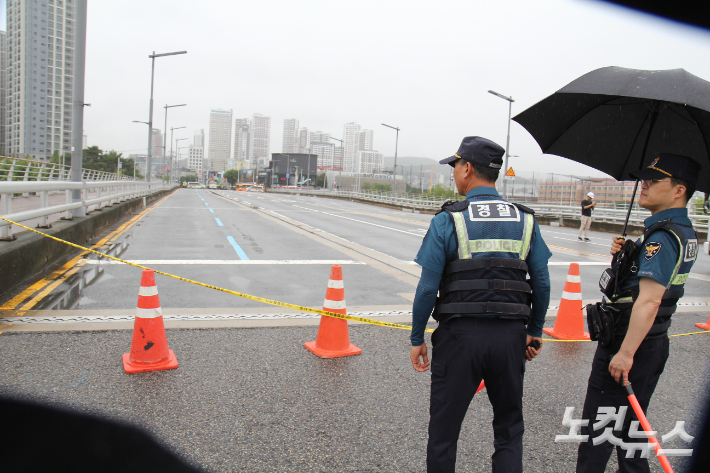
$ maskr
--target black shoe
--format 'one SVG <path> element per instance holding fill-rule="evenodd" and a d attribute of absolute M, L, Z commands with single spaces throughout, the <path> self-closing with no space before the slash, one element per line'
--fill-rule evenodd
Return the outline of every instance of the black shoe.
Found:
<path fill-rule="evenodd" d="M 584 241 L 587 242 L 592 241 L 588 238 L 584 238 Z"/>
<path fill-rule="evenodd" d="M 582 237 L 578 237 L 579 240 L 582 241 L 583 241 Z"/>

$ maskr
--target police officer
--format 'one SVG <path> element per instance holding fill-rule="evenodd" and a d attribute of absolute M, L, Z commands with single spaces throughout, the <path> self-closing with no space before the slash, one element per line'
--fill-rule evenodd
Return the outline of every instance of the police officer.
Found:
<path fill-rule="evenodd" d="M 529 346 L 534 339 L 541 344 L 542 329 L 549 300 L 550 289 L 547 262 L 551 254 L 543 240 L 532 211 L 522 206 L 510 204 L 501 198 L 494 188 L 503 160 L 504 149 L 490 140 L 480 137 L 465 137 L 456 155 L 439 162 L 451 165 L 458 193 L 466 196 L 466 200 L 447 205 L 433 218 L 415 261 L 422 266 L 422 275 L 414 298 L 411 360 L 415 371 L 427 371 L 431 365 L 430 419 L 427 452 L 427 472 L 455 472 L 457 442 L 462 422 L 474 393 L 483 378 L 493 408 L 494 452 L 492 459 L 493 472 L 522 473 L 522 448 L 523 424 L 522 403 L 524 363 L 540 354 L 540 349 Z M 432 337 L 433 355 L 430 365 L 423 333 L 432 309 L 439 324 Z"/>
<path fill-rule="evenodd" d="M 645 438 L 632 439 L 629 435 L 630 422 L 635 418 L 628 403 L 626 392 L 621 383 L 630 382 L 642 409 L 646 411 L 669 354 L 668 328 L 678 300 L 683 294 L 683 287 L 697 255 L 698 246 L 697 238 L 687 215 L 686 204 L 694 193 L 701 165 L 687 157 L 670 154 L 661 154 L 645 169 L 631 173 L 631 177 L 641 181 L 640 206 L 651 211 L 651 216 L 644 221 L 645 233 L 630 248 L 632 265 L 627 277 L 617 283 L 618 291 L 605 298 L 604 304 L 614 315 L 613 337 L 607 346 L 598 345 L 593 361 L 582 417 L 589 420 L 589 425 L 582 428 L 581 435 L 589 435 L 588 441 L 581 444 L 578 451 L 577 472 L 604 472 L 614 445 L 606 441 L 595 446 L 593 441 L 603 433 L 603 429 L 594 431 L 593 427 L 599 407 L 613 406 L 617 409 L 627 406 L 622 432 L 616 434 L 624 443 L 637 442 L 648 443 Z M 632 458 L 626 458 L 626 449 L 616 446 L 620 472 L 650 472 L 648 462 L 637 450 Z M 621 251 L 624 239 L 614 238 L 611 250 L 612 255 Z"/>

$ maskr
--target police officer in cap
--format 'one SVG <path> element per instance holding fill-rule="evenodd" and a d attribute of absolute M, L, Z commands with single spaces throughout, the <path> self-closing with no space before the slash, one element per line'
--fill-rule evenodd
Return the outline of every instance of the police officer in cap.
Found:
<path fill-rule="evenodd" d="M 458 193 L 466 196 L 466 200 L 445 205 L 433 219 L 415 260 L 423 269 L 414 300 L 411 358 L 414 369 L 421 372 L 431 368 L 430 420 L 427 453 L 427 472 L 455 472 L 457 443 L 461 425 L 477 386 L 484 380 L 493 409 L 494 453 L 492 458 L 493 472 L 522 473 L 522 438 L 524 429 L 522 407 L 523 379 L 526 358 L 531 360 L 540 353 L 540 347 L 529 346 L 534 340 L 540 344 L 544 319 L 549 303 L 550 286 L 547 262 L 551 254 L 542 238 L 531 209 L 509 203 L 500 197 L 494 188 L 503 160 L 504 149 L 490 140 L 480 137 L 465 137 L 456 155 L 439 162 L 451 165 Z M 440 323 L 432 336 L 433 355 L 430 364 L 423 334 L 430 315 Z"/>
<path fill-rule="evenodd" d="M 607 440 L 594 446 L 594 439 L 600 436 L 604 429 L 593 430 L 599 407 L 614 406 L 618 415 L 620 409 L 626 408 L 622 430 L 615 435 L 625 444 L 637 442 L 648 445 L 646 438 L 629 438 L 630 423 L 634 418 L 623 385 L 630 382 L 641 407 L 646 411 L 669 354 L 669 342 L 667 332 L 678 300 L 683 294 L 684 284 L 698 253 L 698 243 L 686 207 L 695 190 L 701 165 L 687 157 L 670 154 L 660 154 L 649 167 L 629 175 L 641 182 L 641 192 L 638 201 L 640 206 L 651 211 L 651 216 L 644 221 L 645 232 L 637 241 L 625 243 L 622 238 L 614 238 L 611 249 L 612 256 L 621 251 L 628 254 L 630 269 L 618 268 L 619 279 L 613 284 L 608 284 L 617 276 L 616 271 L 607 270 L 599 283 L 605 295 L 600 307 L 611 315 L 612 325 L 607 336 L 602 335 L 594 356 L 582 418 L 589 420 L 589 425 L 581 429 L 581 434 L 590 436 L 578 449 L 577 472 L 604 472 L 614 446 Z M 633 458 L 626 458 L 627 449 L 620 445 L 616 449 L 620 472 L 650 472 L 648 462 L 641 451 L 635 451 Z"/>

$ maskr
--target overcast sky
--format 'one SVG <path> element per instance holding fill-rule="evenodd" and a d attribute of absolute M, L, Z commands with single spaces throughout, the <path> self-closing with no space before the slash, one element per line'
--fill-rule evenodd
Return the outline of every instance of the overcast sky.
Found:
<path fill-rule="evenodd" d="M 342 136 L 343 124 L 352 120 L 374 131 L 374 148 L 388 155 L 394 155 L 395 132 L 380 125 L 384 122 L 401 128 L 398 155 L 440 159 L 454 153 L 464 135 L 482 135 L 506 146 L 508 103 L 486 92 L 491 89 L 514 98 L 513 116 L 585 73 L 607 65 L 644 69 L 682 68 L 710 80 L 710 33 L 597 1 L 581 0 L 414 1 L 362 0 L 357 2 L 270 0 L 239 1 L 191 0 L 89 0 L 88 11 L 86 83 L 84 125 L 89 144 L 126 153 L 145 153 L 147 142 L 147 126 L 130 122 L 148 119 L 150 83 L 150 53 L 187 50 L 189 54 L 156 59 L 154 127 L 163 128 L 165 104 L 189 104 L 169 111 L 168 127 L 188 126 L 175 137 L 192 139 L 194 128 L 208 129 L 210 108 L 232 109 L 235 117 L 250 117 L 255 111 L 272 117 L 271 152 L 280 152 L 284 118 L 299 118 L 301 126 Z M 522 127 L 512 122 L 510 154 L 521 156 L 510 161 L 515 169 L 590 174 L 590 169 L 557 157 L 542 156 L 538 145 Z M 6 1 L 2 0 L 2 25 L 4 21 Z"/>

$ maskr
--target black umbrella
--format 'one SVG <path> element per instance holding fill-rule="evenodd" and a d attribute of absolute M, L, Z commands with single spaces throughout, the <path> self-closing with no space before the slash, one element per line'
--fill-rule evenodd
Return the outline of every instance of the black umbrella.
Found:
<path fill-rule="evenodd" d="M 696 190 L 710 192 L 710 83 L 681 69 L 650 71 L 613 67 L 606 67 L 588 73 L 513 118 L 530 132 L 545 153 L 561 156 L 597 169 L 619 180 L 629 180 L 628 173 L 646 167 L 662 152 L 686 155 L 699 162 L 702 168 Z"/>

